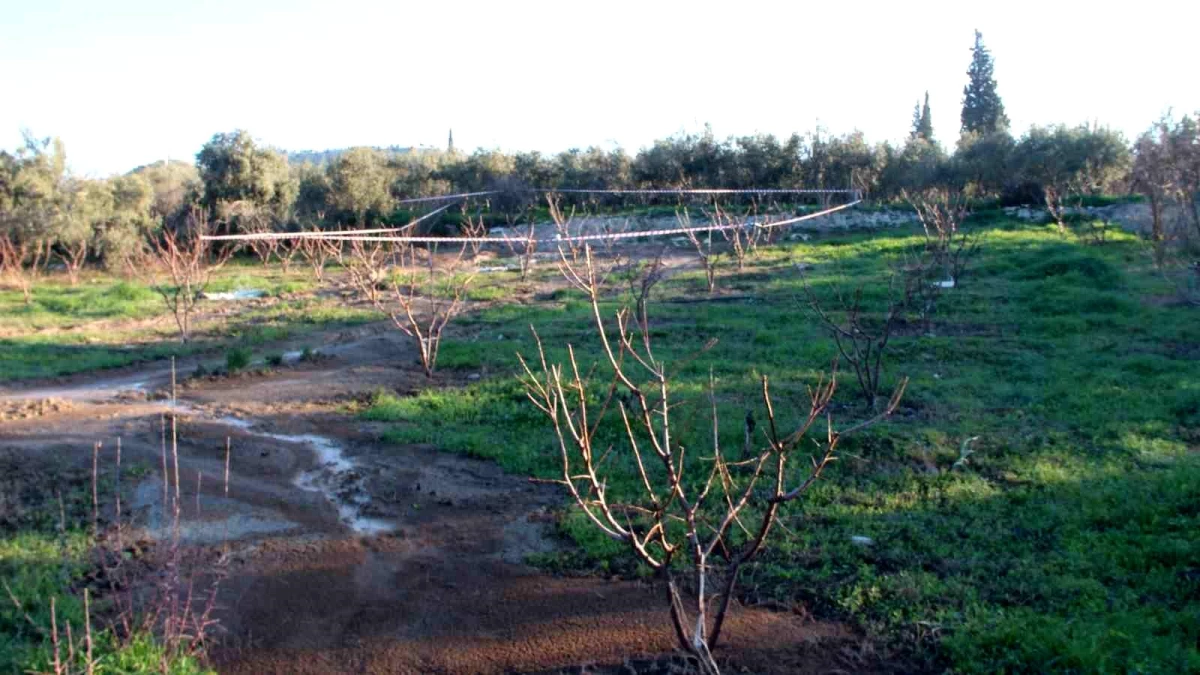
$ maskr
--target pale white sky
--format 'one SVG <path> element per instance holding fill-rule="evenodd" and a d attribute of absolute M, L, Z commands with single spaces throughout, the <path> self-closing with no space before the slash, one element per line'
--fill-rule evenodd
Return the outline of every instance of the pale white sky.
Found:
<path fill-rule="evenodd" d="M 978 26 L 995 58 L 999 90 L 1018 135 L 1032 123 L 1100 121 L 1134 136 L 1170 107 L 1181 113 L 1200 109 L 1194 50 L 1200 2 L 1145 0 L 1137 2 L 783 2 L 524 2 L 239 0 L 175 3 L 158 0 L 0 0 L 1 147 L 15 147 L 21 129 L 64 138 L 73 170 L 93 174 L 117 173 L 166 156 L 190 160 L 212 134 L 242 127 L 267 144 L 291 150 L 367 145 L 443 145 L 452 126 L 457 147 L 555 152 L 575 146 L 620 144 L 630 152 L 680 130 L 697 131 L 708 121 L 717 136 L 810 131 L 817 122 L 836 134 L 860 128 L 871 140 L 901 140 L 908 132 L 913 104 L 929 89 L 936 137 L 949 148 L 955 141 L 973 31 Z"/>

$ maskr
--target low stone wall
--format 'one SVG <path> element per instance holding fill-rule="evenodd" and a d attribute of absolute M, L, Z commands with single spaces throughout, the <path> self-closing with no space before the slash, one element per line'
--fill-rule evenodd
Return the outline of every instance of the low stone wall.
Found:
<path fill-rule="evenodd" d="M 884 229 L 914 225 L 919 222 L 913 209 L 897 207 L 893 208 L 851 208 L 785 227 L 784 240 L 807 240 L 811 233 L 857 229 Z M 607 216 L 574 217 L 571 224 L 573 233 L 592 234 L 607 232 L 629 232 L 671 229 L 680 226 L 676 218 L 667 216 L 641 217 Z M 1152 224 L 1148 205 L 1143 203 L 1124 203 L 1100 207 L 1067 208 L 1067 213 L 1074 214 L 1083 213 L 1094 218 L 1111 222 L 1127 230 L 1148 233 Z M 1003 212 L 1013 219 L 1031 223 L 1051 222 L 1047 209 L 1030 207 L 1004 207 Z M 1174 207 L 1168 209 L 1165 215 L 1169 228 L 1185 222 L 1182 209 Z M 553 224 L 546 223 L 537 225 L 536 236 L 550 239 L 555 233 Z M 672 245 L 685 248 L 691 245 L 685 237 L 674 235 L 668 240 Z M 491 235 L 498 236 L 509 234 L 524 235 L 525 231 L 510 233 L 503 228 L 492 228 Z M 701 214 L 694 214 L 691 223 L 695 227 L 707 221 Z M 784 216 L 760 217 L 757 222 L 780 220 Z"/>
<path fill-rule="evenodd" d="M 1098 207 L 1069 207 L 1064 211 L 1070 215 L 1083 214 L 1098 220 L 1108 221 L 1130 231 L 1140 233 L 1150 233 L 1152 226 L 1152 219 L 1149 205 L 1145 203 L 1125 203 Z M 1003 212 L 1018 220 L 1029 222 L 1047 222 L 1052 219 L 1045 208 L 1019 207 L 1005 207 Z M 1164 210 L 1163 218 L 1169 229 L 1183 225 L 1186 219 L 1182 207 L 1170 206 Z"/>

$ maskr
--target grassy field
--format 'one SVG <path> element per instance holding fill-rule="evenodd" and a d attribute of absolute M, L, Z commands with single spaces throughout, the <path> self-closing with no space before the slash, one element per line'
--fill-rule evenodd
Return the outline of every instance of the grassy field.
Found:
<path fill-rule="evenodd" d="M 59 275 L 50 275 L 35 287 L 31 304 L 26 305 L 19 290 L 0 288 L 0 382 L 68 375 L 193 354 L 248 349 L 301 336 L 315 330 L 385 319 L 383 315 L 364 305 L 349 306 L 338 295 L 318 294 L 319 287 L 306 267 L 297 265 L 285 276 L 277 266 L 264 267 L 250 260 L 236 260 L 219 270 L 206 291 L 262 290 L 263 299 L 251 302 L 209 301 L 199 303 L 193 339 L 185 344 L 179 341 L 175 323 L 159 295 L 147 285 L 96 272 L 86 276 L 74 287 Z M 476 275 L 463 298 L 472 302 L 497 302 L 512 298 L 519 276 L 516 272 L 499 272 Z M 341 273 L 336 268 L 327 271 L 332 277 Z"/>
<path fill-rule="evenodd" d="M 983 246 L 959 288 L 944 293 L 930 333 L 906 325 L 889 346 L 885 380 L 912 379 L 897 416 L 842 445 L 839 460 L 806 500 L 787 509 L 766 553 L 741 578 L 743 600 L 802 605 L 819 616 L 851 621 L 935 668 L 964 672 L 1200 672 L 1200 452 L 1200 312 L 1174 303 L 1169 288 L 1154 271 L 1143 243 L 1119 233 L 1100 246 L 995 216 L 977 226 Z M 862 286 L 868 308 L 882 309 L 888 276 L 896 256 L 921 242 L 913 231 L 892 231 L 831 236 L 761 249 L 740 274 L 727 263 L 711 300 L 701 271 L 678 272 L 658 287 L 651 309 L 657 354 L 679 363 L 675 393 L 689 401 L 675 412 L 675 437 L 694 448 L 709 443 L 706 390 L 713 375 L 726 447 L 740 447 L 745 411 L 758 409 L 759 377 L 769 375 L 780 414 L 798 416 L 805 389 L 829 366 L 835 348 L 806 306 L 800 267 L 819 298 Z M 211 290 L 261 289 L 269 300 L 256 304 L 207 303 L 196 341 L 180 346 L 156 295 L 146 287 L 97 274 L 73 288 L 53 277 L 37 288 L 28 307 L 16 292 L 0 291 L 0 381 L 68 374 L 186 353 L 246 350 L 324 327 L 379 318 L 376 314 L 312 292 L 315 287 L 299 269 L 288 276 L 244 262 L 224 268 Z M 490 458 L 515 473 L 553 477 L 559 466 L 551 430 L 517 383 L 515 352 L 534 353 L 529 325 L 537 326 L 553 360 L 563 360 L 568 341 L 590 362 L 597 356 L 586 303 L 579 293 L 562 289 L 533 304 L 515 303 L 516 273 L 481 274 L 467 299 L 488 303 L 458 319 L 441 352 L 439 368 L 484 375 L 463 388 L 432 387 L 411 398 L 382 392 L 359 415 L 388 423 L 387 441 L 433 443 L 446 450 Z M 48 504 L 0 521 L 0 576 L 46 625 L 47 597 L 58 595 L 60 616 L 79 622 L 78 579 L 87 570 L 82 477 L 60 477 L 69 513 L 65 536 Z M 579 547 L 535 559 L 547 569 L 644 575 L 628 554 L 590 528 L 580 514 L 565 509 L 559 527 Z M 47 666 L 48 650 L 7 601 L 0 610 L 0 673 Z M 150 640 L 119 647 L 109 640 L 103 656 L 112 672 L 129 672 L 158 658 Z M 846 373 L 832 411 L 843 427 L 868 414 Z M 619 451 L 609 465 L 611 490 L 632 493 L 637 487 L 633 463 Z M 715 348 L 686 364 L 683 359 L 715 336 Z M 625 299 L 616 291 L 604 307 L 614 311 Z M 536 278 L 555 276 L 550 265 L 542 264 Z M 18 488 L 0 481 L 0 497 Z M 615 426 L 601 432 L 618 442 Z"/>
<path fill-rule="evenodd" d="M 97 273 L 86 277 L 76 286 L 70 286 L 66 280 L 52 275 L 34 289 L 32 302 L 26 306 L 19 291 L 0 288 L 0 382 L 72 374 L 191 354 L 257 346 L 294 337 L 319 328 L 360 323 L 378 318 L 373 311 L 345 306 L 336 298 L 323 298 L 312 294 L 317 286 L 301 267 L 285 277 L 277 268 L 266 269 L 248 262 L 233 263 L 220 270 L 208 288 L 211 292 L 251 289 L 263 291 L 267 301 L 251 303 L 216 301 L 201 303 L 195 338 L 187 344 L 179 343 L 174 321 L 159 295 L 146 285 Z"/>
<path fill-rule="evenodd" d="M 906 374 L 912 380 L 898 415 L 843 445 L 838 462 L 806 500 L 788 510 L 769 550 L 742 579 L 744 599 L 799 603 L 820 616 L 848 619 L 937 667 L 962 672 L 1118 672 L 1175 673 L 1200 671 L 1200 376 L 1200 312 L 1172 304 L 1169 290 L 1154 273 L 1144 246 L 1128 234 L 1091 246 L 1046 227 L 994 220 L 981 230 L 982 249 L 959 288 L 945 293 L 930 335 L 911 329 L 892 340 L 886 370 L 888 383 Z M 705 390 L 713 372 L 728 447 L 740 447 L 744 411 L 755 408 L 758 377 L 770 375 L 778 406 L 796 416 L 803 393 L 834 356 L 834 347 L 805 306 L 799 262 L 818 296 L 863 285 L 866 302 L 880 308 L 891 262 L 899 252 L 920 242 L 912 232 L 893 232 L 836 236 L 762 250 L 741 275 L 727 269 L 718 286 L 724 297 L 705 303 L 703 275 L 682 273 L 663 283 L 651 309 L 658 355 L 679 360 L 716 336 L 715 349 L 680 368 L 674 391 L 693 400 L 675 414 L 675 432 L 681 443 L 708 447 Z M 381 392 L 362 416 L 393 423 L 386 437 L 395 443 L 432 442 L 447 450 L 494 459 L 511 471 L 553 478 L 559 464 L 550 429 L 516 382 L 516 352 L 534 353 L 528 327 L 534 324 L 558 361 L 568 341 L 584 354 L 596 355 L 585 303 L 571 292 L 559 292 L 555 302 L 539 306 L 502 305 L 468 316 L 470 339 L 446 342 L 439 366 L 482 372 L 487 376 L 464 389 L 432 389 L 408 399 Z M 579 513 L 566 512 L 560 527 L 580 548 L 538 560 L 551 568 L 640 573 L 627 554 L 590 528 Z M 866 414 L 845 375 L 834 414 L 844 425 Z M 612 460 L 610 490 L 636 491 L 632 462 Z M 851 537 L 870 537 L 872 545 L 856 545 Z"/>

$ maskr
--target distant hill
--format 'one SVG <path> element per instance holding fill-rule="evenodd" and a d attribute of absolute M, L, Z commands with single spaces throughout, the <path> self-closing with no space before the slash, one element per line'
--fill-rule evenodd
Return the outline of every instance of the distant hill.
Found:
<path fill-rule="evenodd" d="M 326 166 L 350 148 L 337 148 L 339 149 L 287 151 L 288 163 L 295 165 L 309 163 L 318 166 Z M 376 150 L 391 155 L 399 155 L 438 152 L 441 150 L 435 148 L 421 147 L 388 146 L 384 147 L 372 146 Z"/>
<path fill-rule="evenodd" d="M 194 162 L 181 160 L 170 160 L 166 163 L 162 160 L 139 166 L 127 172 L 127 175 L 146 174 L 148 173 L 163 172 L 165 166 L 168 172 L 190 177 L 197 177 L 197 170 Z"/>

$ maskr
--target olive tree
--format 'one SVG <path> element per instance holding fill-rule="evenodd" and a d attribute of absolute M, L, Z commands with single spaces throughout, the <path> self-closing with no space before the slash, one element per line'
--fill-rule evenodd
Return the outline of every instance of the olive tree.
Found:
<path fill-rule="evenodd" d="M 0 271 L 8 282 L 19 286 L 26 304 L 31 303 L 33 287 L 49 261 L 61 212 L 61 188 L 65 171 L 65 152 L 63 144 L 58 139 L 37 139 L 26 132 L 24 145 L 11 155 L 5 153 L 0 216 Z"/>
<path fill-rule="evenodd" d="M 358 147 L 349 150 L 339 156 L 328 168 L 328 198 L 330 206 L 353 216 L 355 222 L 360 225 L 366 224 L 369 215 L 378 216 L 387 214 L 393 202 L 390 190 L 393 180 L 393 176 L 382 153 L 372 148 Z"/>
<path fill-rule="evenodd" d="M 72 287 L 77 284 L 81 269 L 87 259 L 89 251 L 94 251 L 97 231 L 112 218 L 114 211 L 113 195 L 107 183 L 93 180 L 72 180 L 62 191 L 60 206 L 54 227 L 54 236 L 56 243 L 56 253 L 66 270 Z"/>
<path fill-rule="evenodd" d="M 1100 194 L 1113 186 L 1128 167 L 1129 153 L 1120 134 L 1107 129 L 1087 126 L 1069 127 L 1059 125 L 1054 127 L 1032 127 L 1020 141 L 1015 149 L 1015 168 L 1021 177 L 1038 185 L 1041 189 L 1047 210 L 1060 229 L 1066 231 L 1065 215 L 1071 201 L 1081 204 L 1083 195 Z"/>
<path fill-rule="evenodd" d="M 108 179 L 107 185 L 112 197 L 112 210 L 107 221 L 101 224 L 96 234 L 96 250 L 108 271 L 119 271 L 132 275 L 135 271 L 133 267 L 144 252 L 147 238 L 156 226 L 156 222 L 167 219 L 170 214 L 156 215 L 160 208 L 182 208 L 182 202 L 172 207 L 165 202 L 160 202 L 161 195 L 157 193 L 151 180 L 140 174 L 135 173 Z"/>
<path fill-rule="evenodd" d="M 296 198 L 297 186 L 291 175 L 284 155 L 271 149 L 259 147 L 247 132 L 238 130 L 230 133 L 218 133 L 197 153 L 197 165 L 202 186 L 201 202 L 209 211 L 209 217 L 215 216 L 221 204 L 241 202 L 251 204 L 257 209 L 271 212 L 280 217 L 286 216 Z M 226 224 L 236 224 L 235 220 Z"/>

